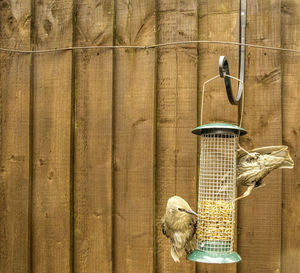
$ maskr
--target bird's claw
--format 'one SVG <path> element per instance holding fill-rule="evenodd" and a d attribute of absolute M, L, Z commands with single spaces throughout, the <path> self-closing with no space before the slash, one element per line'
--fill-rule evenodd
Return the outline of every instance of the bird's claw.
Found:
<path fill-rule="evenodd" d="M 255 187 L 255 184 L 248 186 L 247 190 L 240 196 L 235 199 L 234 201 L 236 201 L 244 198 L 250 195 L 252 191 Z"/>

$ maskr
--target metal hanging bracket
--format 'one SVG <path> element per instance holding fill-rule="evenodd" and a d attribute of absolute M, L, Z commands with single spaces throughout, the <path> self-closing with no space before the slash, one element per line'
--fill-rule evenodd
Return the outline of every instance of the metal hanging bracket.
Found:
<path fill-rule="evenodd" d="M 220 56 L 219 61 L 219 71 L 220 77 L 224 78 L 225 85 L 228 98 L 231 104 L 235 105 L 239 104 L 243 91 L 244 74 L 245 68 L 245 46 L 241 45 L 239 49 L 239 83 L 238 90 L 236 98 L 234 98 L 231 85 L 231 79 L 229 78 L 235 78 L 229 75 L 229 65 L 227 60 L 225 56 Z M 240 0 L 240 43 L 244 44 L 245 42 L 246 20 L 246 15 L 247 1 L 245 0 Z"/>

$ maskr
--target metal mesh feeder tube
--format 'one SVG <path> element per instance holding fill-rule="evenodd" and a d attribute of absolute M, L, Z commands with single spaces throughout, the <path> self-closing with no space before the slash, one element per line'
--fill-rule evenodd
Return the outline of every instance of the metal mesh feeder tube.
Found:
<path fill-rule="evenodd" d="M 232 263 L 240 261 L 241 257 L 237 253 L 233 251 L 235 222 L 235 212 L 236 206 L 235 202 L 236 194 L 236 164 L 238 141 L 239 136 L 248 133 L 243 129 L 235 125 L 220 123 L 201 125 L 193 130 L 194 134 L 200 135 L 201 144 L 200 157 L 198 200 L 197 239 L 198 249 L 192 252 L 187 258 L 193 261 L 207 263 Z"/>

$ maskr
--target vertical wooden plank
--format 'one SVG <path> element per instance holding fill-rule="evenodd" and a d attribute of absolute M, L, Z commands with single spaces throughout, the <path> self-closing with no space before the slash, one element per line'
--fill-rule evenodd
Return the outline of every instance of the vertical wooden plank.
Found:
<path fill-rule="evenodd" d="M 170 254 L 170 241 L 161 233 L 160 219 L 164 214 L 168 198 L 176 194 L 182 197 L 190 204 L 192 208 L 196 209 L 196 201 L 197 137 L 190 132 L 197 124 L 197 45 L 183 45 L 174 47 L 160 48 L 158 52 L 158 88 L 157 121 L 157 170 L 156 193 L 157 265 L 157 272 L 195 272 L 195 263 L 189 261 L 182 257 L 180 263 L 175 263 Z M 188 40 L 197 40 L 198 36 L 197 1 L 158 0 L 158 42 L 161 43 Z"/>
<path fill-rule="evenodd" d="M 283 143 L 289 146 L 291 155 L 295 162 L 295 168 L 292 170 L 283 170 L 282 198 L 282 238 L 281 261 L 281 273 L 295 273 L 299 272 L 300 264 L 300 239 L 299 235 L 300 231 L 300 189 L 299 185 L 300 171 L 299 167 L 300 163 L 299 159 L 300 157 L 300 129 L 299 125 L 300 107 L 299 91 L 300 81 L 299 77 L 300 61 L 300 54 L 282 53 L 281 57 L 282 81 L 282 90 L 283 128 Z M 281 43 L 282 47 L 298 49 L 300 46 L 300 2 L 295 0 L 283 0 L 281 11 Z"/>
<path fill-rule="evenodd" d="M 254 192 L 251 196 L 240 201 L 239 206 L 239 217 L 238 222 L 239 236 L 238 240 L 239 252 L 243 260 L 238 265 L 238 272 L 242 273 L 253 272 L 280 272 L 281 238 L 281 171 L 277 170 L 267 177 L 264 181 L 267 186 Z M 245 99 L 245 108 L 244 123 L 243 127 L 248 130 L 248 135 L 241 138 L 241 143 L 245 148 L 250 149 L 256 147 L 281 144 L 282 140 L 281 103 L 281 84 L 280 53 L 272 51 L 267 51 L 256 49 L 249 49 L 247 52 L 245 87 L 246 92 Z M 266 0 L 268 1 L 250 0 L 248 4 L 246 38 L 246 42 L 256 44 L 280 47 L 280 1 Z"/>
<path fill-rule="evenodd" d="M 75 252 L 75 272 L 86 273 L 102 272 L 107 273 L 112 272 L 112 261 L 111 257 L 112 249 L 112 163 L 112 99 L 113 53 L 111 49 L 105 50 L 87 50 L 77 51 L 75 55 L 76 97 L 76 117 L 75 150 Z M 101 2 L 91 0 L 83 2 L 79 0 L 77 5 L 76 46 L 103 45 L 113 45 L 113 22 L 114 10 L 113 1 L 107 0 Z"/>
<path fill-rule="evenodd" d="M 114 84 L 115 92 L 114 107 L 115 111 L 114 124 L 114 195 L 114 225 L 114 273 L 125 272 L 153 272 L 153 254 L 154 236 L 153 229 L 154 216 L 153 212 L 154 194 L 154 178 L 153 174 L 154 160 L 154 132 L 155 70 L 155 50 L 119 50 L 115 51 Z M 118 0 L 115 2 L 116 18 L 115 41 L 117 45 L 138 45 L 153 44 L 155 40 L 155 1 L 139 0 Z"/>
<path fill-rule="evenodd" d="M 29 54 L 25 55 L 13 53 L 4 52 L 0 54 L 0 123 L 1 127 L 0 136 L 0 249 L 0 271 L 14 273 L 25 272 L 29 272 L 30 248 L 30 231 L 29 222 L 30 213 L 29 209 L 30 205 L 29 156 L 30 120 L 30 68 L 31 58 Z M 16 49 L 30 49 L 30 22 L 31 8 L 30 1 L 26 0 L 19 3 L 15 1 L 0 1 L 0 47 Z"/>
<path fill-rule="evenodd" d="M 218 0 L 214 1 L 206 0 L 200 0 L 199 13 L 199 35 L 201 40 L 239 41 L 239 1 L 231 0 Z M 223 79 L 217 79 L 206 85 L 203 114 L 203 124 L 214 122 L 224 122 L 233 124 L 237 124 L 238 120 L 238 107 L 230 104 L 227 98 L 226 91 Z M 219 57 L 223 55 L 227 57 L 229 63 L 231 75 L 238 77 L 239 61 L 239 51 L 237 47 L 209 44 L 199 44 L 199 82 L 201 91 L 204 82 L 218 74 L 218 65 Z M 221 265 L 207 264 L 197 264 L 197 272 L 218 273 L 216 272 L 229 273 L 236 273 L 236 264 Z M 235 93 L 237 91 L 238 85 L 236 81 L 232 80 L 232 87 Z"/>
<path fill-rule="evenodd" d="M 34 117 L 33 140 L 33 159 L 34 163 L 33 182 L 33 266 L 33 272 L 57 273 L 70 272 L 72 262 L 70 252 L 71 239 L 70 228 L 70 215 L 71 211 L 70 200 L 70 174 L 71 108 L 72 86 L 71 82 L 72 76 L 72 51 L 58 53 L 44 54 L 36 54 L 34 61 L 34 90 L 33 113 Z M 72 45 L 72 1 L 63 0 L 59 1 L 45 0 L 35 0 L 35 49 L 41 49 L 67 47 Z"/>
<path fill-rule="evenodd" d="M 239 41 L 239 2 L 234 0 L 218 0 L 214 1 L 204 0 L 200 0 L 199 7 L 199 32 L 200 40 Z M 213 122 L 220 121 L 228 123 L 237 124 L 238 118 L 238 107 L 230 104 L 227 98 L 226 91 L 223 79 L 217 79 L 206 85 L 204 104 L 203 124 Z M 199 77 L 201 92 L 203 83 L 214 76 L 218 75 L 218 65 L 220 56 L 226 56 L 229 63 L 231 75 L 238 77 L 239 61 L 239 52 L 238 47 L 210 44 L 199 44 Z M 234 92 L 236 92 L 238 84 L 235 80 L 231 80 Z"/>

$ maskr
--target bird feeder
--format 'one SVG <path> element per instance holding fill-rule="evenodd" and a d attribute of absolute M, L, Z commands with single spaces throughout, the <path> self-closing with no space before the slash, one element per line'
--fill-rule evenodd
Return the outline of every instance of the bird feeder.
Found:
<path fill-rule="evenodd" d="M 201 143 L 199 177 L 198 200 L 197 239 L 198 248 L 188 255 L 188 259 L 193 261 L 207 263 L 234 263 L 240 261 L 241 257 L 233 251 L 236 205 L 235 201 L 236 195 L 236 167 L 238 144 L 239 137 L 247 133 L 241 126 L 243 109 L 241 112 L 239 126 L 223 123 L 214 123 L 202 125 L 203 105 L 204 98 L 205 84 L 219 77 L 224 78 L 226 90 L 229 102 L 234 105 L 238 105 L 242 97 L 242 110 L 244 101 L 243 91 L 245 52 L 245 47 L 242 45 L 240 49 L 239 79 L 229 75 L 229 66 L 225 56 L 221 56 L 219 60 L 219 75 L 210 79 L 203 84 L 201 111 L 200 126 L 194 129 L 193 133 L 200 136 Z M 240 0 L 240 39 L 241 43 L 245 43 L 246 15 L 246 0 Z M 239 85 L 236 99 L 233 95 L 231 86 L 230 77 L 239 81 Z"/>
<path fill-rule="evenodd" d="M 192 252 L 187 258 L 193 261 L 208 263 L 232 263 L 240 261 L 241 257 L 237 253 L 233 251 L 234 238 L 235 216 L 236 180 L 236 162 L 238 142 L 238 136 L 248 133 L 243 129 L 234 125 L 222 123 L 213 123 L 200 126 L 191 131 L 196 135 L 200 135 L 201 144 L 200 157 L 199 182 L 198 197 L 197 241 L 198 249 Z"/>

